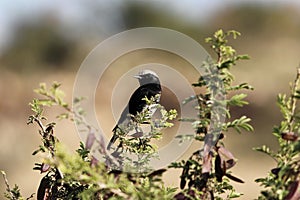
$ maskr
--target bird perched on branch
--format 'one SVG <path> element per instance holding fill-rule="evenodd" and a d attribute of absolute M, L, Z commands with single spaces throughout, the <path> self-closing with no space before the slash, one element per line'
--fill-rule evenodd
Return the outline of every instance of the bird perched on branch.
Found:
<path fill-rule="evenodd" d="M 107 149 L 110 150 L 113 143 L 115 143 L 119 136 L 117 132 L 118 130 L 124 132 L 126 127 L 129 126 L 131 120 L 134 120 L 134 118 L 137 114 L 142 112 L 146 109 L 149 109 L 149 117 L 153 117 L 152 116 L 156 110 L 155 106 L 148 105 L 145 99 L 145 97 L 148 99 L 154 98 L 156 104 L 160 102 L 161 87 L 158 75 L 154 72 L 150 70 L 142 70 L 139 74 L 133 77 L 138 79 L 140 85 L 131 96 L 129 101 L 127 105 L 123 111 L 116 125 L 113 130 L 113 135 L 108 144 Z"/>

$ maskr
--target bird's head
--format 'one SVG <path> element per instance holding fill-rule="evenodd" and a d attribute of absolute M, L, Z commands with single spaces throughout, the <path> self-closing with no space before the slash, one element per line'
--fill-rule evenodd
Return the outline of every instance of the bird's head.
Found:
<path fill-rule="evenodd" d="M 159 78 L 157 74 L 153 71 L 149 70 L 143 70 L 141 71 L 140 71 L 138 75 L 134 76 L 136 78 L 139 80 L 140 85 L 144 85 L 153 83 L 158 84 L 160 84 Z"/>

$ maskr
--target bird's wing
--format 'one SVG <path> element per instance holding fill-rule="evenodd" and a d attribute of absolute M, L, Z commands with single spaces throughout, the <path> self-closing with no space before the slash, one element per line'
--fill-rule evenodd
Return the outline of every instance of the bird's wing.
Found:
<path fill-rule="evenodd" d="M 118 138 L 119 137 L 117 133 L 116 133 L 118 128 L 119 130 L 123 131 L 123 125 L 129 124 L 131 117 L 130 119 L 129 110 L 129 106 L 127 105 L 122 112 L 117 124 L 116 125 L 113 129 L 112 132 L 113 130 L 113 135 L 109 142 L 107 146 L 107 150 L 110 150 L 112 145 L 113 145 Z"/>
<path fill-rule="evenodd" d="M 130 120 L 129 105 L 129 103 L 123 110 L 117 124 L 121 124 L 128 120 Z"/>

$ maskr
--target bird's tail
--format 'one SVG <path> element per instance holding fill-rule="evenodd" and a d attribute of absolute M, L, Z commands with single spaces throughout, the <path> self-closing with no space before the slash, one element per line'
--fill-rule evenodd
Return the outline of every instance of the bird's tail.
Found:
<path fill-rule="evenodd" d="M 116 125 L 114 129 L 111 131 L 113 131 L 113 135 L 109 142 L 107 146 L 107 150 L 110 150 L 112 145 L 114 144 L 118 137 L 118 136 L 116 132 L 117 132 L 118 126 Z"/>

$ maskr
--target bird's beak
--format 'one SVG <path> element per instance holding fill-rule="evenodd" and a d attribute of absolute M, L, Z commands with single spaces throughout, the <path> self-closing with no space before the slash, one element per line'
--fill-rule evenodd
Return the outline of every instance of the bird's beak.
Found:
<path fill-rule="evenodd" d="M 134 75 L 136 76 L 132 76 L 137 79 L 141 79 L 142 77 L 139 75 Z"/>

